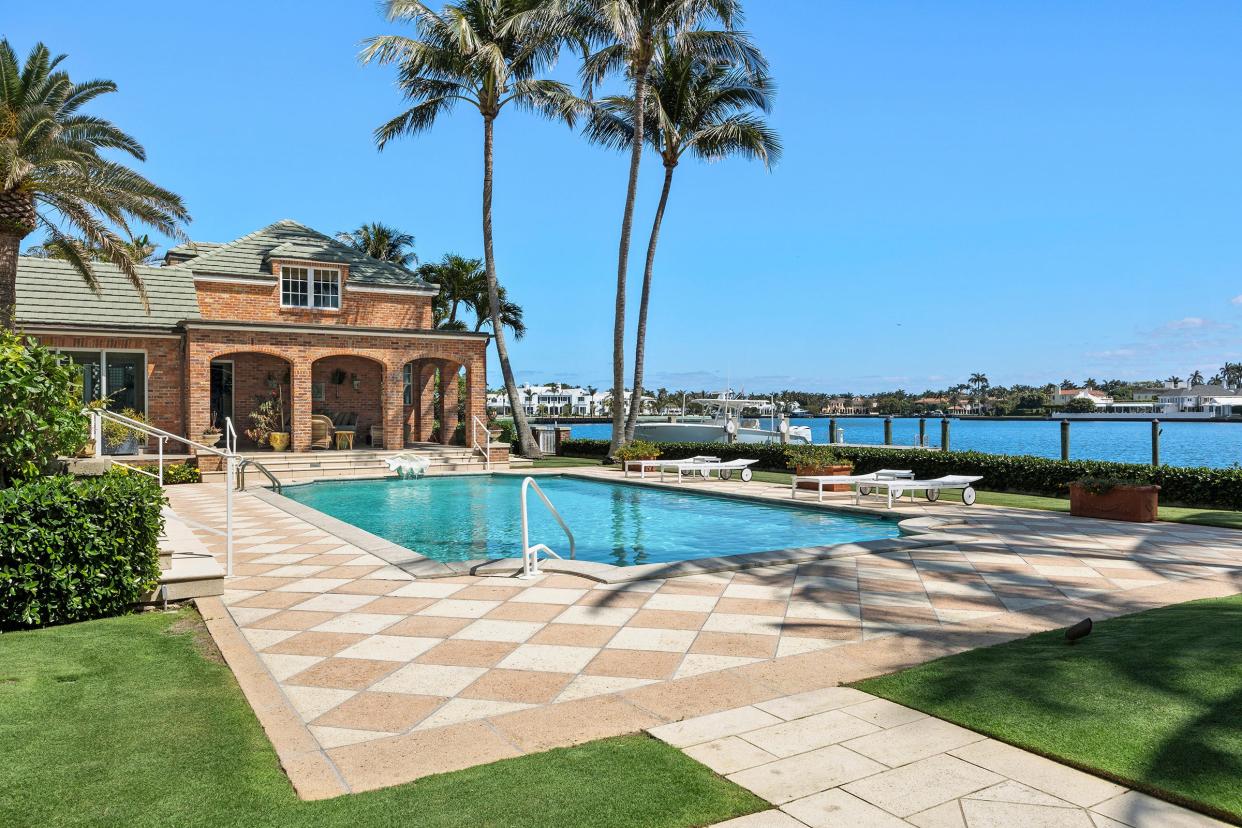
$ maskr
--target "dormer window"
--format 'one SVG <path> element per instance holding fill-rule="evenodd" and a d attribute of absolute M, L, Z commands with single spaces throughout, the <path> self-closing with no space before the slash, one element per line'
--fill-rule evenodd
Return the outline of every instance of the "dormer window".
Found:
<path fill-rule="evenodd" d="M 324 268 L 281 266 L 281 307 L 327 309 L 336 310 L 340 308 L 340 271 L 336 269 Z"/>

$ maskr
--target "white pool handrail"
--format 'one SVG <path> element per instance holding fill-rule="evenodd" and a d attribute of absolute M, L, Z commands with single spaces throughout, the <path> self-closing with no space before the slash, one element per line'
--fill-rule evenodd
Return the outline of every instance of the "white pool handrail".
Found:
<path fill-rule="evenodd" d="M 574 559 L 576 555 L 575 540 L 572 532 L 557 510 L 533 478 L 528 476 L 523 479 L 521 491 L 521 515 L 523 558 L 523 567 L 522 578 L 532 578 L 541 574 L 538 569 L 538 556 L 541 552 L 561 560 L 561 556 L 543 543 L 532 546 L 529 541 L 529 527 L 527 497 L 528 490 L 532 487 L 564 531 L 569 541 L 569 558 Z"/>

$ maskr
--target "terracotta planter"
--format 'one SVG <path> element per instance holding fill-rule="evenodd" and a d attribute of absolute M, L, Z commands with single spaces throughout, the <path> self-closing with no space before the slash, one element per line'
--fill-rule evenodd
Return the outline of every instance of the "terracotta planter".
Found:
<path fill-rule="evenodd" d="M 273 432 L 269 436 L 268 440 L 271 447 L 274 451 L 284 451 L 288 450 L 290 443 L 290 434 Z"/>
<path fill-rule="evenodd" d="M 797 466 L 795 470 L 796 476 L 837 476 L 848 475 L 852 473 L 852 465 L 832 465 L 830 466 Z M 833 492 L 851 491 L 851 486 L 847 484 L 836 484 L 834 485 L 825 485 L 822 490 Z M 818 487 L 816 483 L 808 481 L 798 483 L 798 489 L 818 491 Z"/>
<path fill-rule="evenodd" d="M 1076 483 L 1070 485 L 1071 514 L 1075 516 L 1137 522 L 1152 522 L 1157 520 L 1159 486 L 1117 486 L 1104 494 L 1093 494 Z"/>

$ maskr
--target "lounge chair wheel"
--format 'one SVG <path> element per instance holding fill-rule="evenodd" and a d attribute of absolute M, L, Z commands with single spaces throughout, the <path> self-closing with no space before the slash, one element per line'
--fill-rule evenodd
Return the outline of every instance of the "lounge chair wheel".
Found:
<path fill-rule="evenodd" d="M 743 482 L 750 482 L 753 476 L 752 470 L 749 468 L 743 468 L 740 473 L 740 477 Z"/>
<path fill-rule="evenodd" d="M 936 502 L 939 498 L 940 494 L 939 490 L 934 489 L 930 489 L 925 492 L 926 498 L 929 502 Z"/>
<path fill-rule="evenodd" d="M 904 493 L 904 489 L 897 487 L 892 487 L 891 492 L 892 498 L 895 500 L 900 499 Z"/>
<path fill-rule="evenodd" d="M 870 494 L 872 490 L 872 487 L 863 485 L 859 485 L 858 490 L 859 494 L 865 496 Z"/>
<path fill-rule="evenodd" d="M 719 476 L 721 480 L 727 481 L 731 479 L 732 474 L 732 470 L 728 469 L 721 469 L 719 472 Z"/>
<path fill-rule="evenodd" d="M 973 487 L 967 486 L 962 493 L 962 501 L 965 505 L 970 506 L 974 504 L 976 500 L 976 493 Z"/>

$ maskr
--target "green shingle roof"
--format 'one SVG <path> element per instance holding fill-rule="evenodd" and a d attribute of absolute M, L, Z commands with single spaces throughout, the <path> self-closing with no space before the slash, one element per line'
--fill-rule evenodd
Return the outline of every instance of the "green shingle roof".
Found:
<path fill-rule="evenodd" d="M 16 318 L 19 324 L 29 325 L 46 324 L 132 328 L 173 327 L 181 321 L 200 318 L 193 280 L 185 269 L 142 266 L 138 268 L 149 296 L 150 313 L 144 309 L 138 294 L 123 273 L 112 264 L 94 263 L 93 268 L 100 284 L 100 293 L 96 295 L 68 261 L 23 256 L 18 258 Z"/>
<path fill-rule="evenodd" d="M 298 259 L 338 263 L 349 266 L 349 283 L 401 287 L 433 291 L 437 289 L 414 274 L 395 265 L 372 258 L 333 238 L 293 221 L 283 220 L 226 244 L 215 246 L 175 266 L 199 274 L 227 275 L 237 277 L 270 278 L 272 259 Z M 189 250 L 175 249 L 178 254 L 190 254 Z"/>

